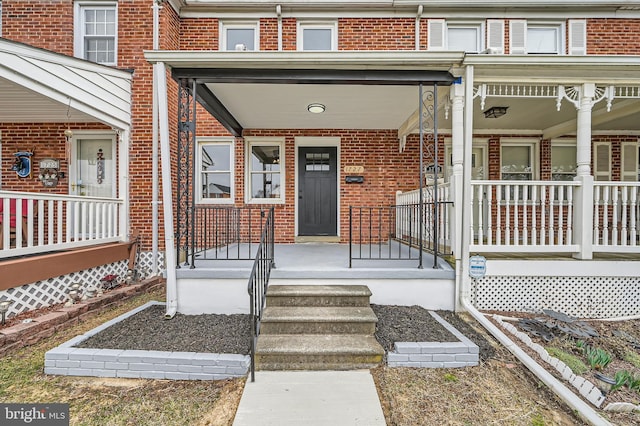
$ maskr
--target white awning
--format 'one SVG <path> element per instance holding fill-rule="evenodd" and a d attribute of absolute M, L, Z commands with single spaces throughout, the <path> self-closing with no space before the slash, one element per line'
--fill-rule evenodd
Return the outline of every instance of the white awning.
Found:
<path fill-rule="evenodd" d="M 129 129 L 131 125 L 131 73 L 0 38 L 0 122 L 100 122 L 116 129 Z"/>

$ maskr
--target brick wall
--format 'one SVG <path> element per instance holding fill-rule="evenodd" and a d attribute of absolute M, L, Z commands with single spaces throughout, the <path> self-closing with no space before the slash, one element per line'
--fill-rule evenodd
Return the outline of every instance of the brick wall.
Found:
<path fill-rule="evenodd" d="M 592 54 L 637 55 L 640 51 L 640 19 L 587 19 L 587 53 Z"/>
<path fill-rule="evenodd" d="M 415 47 L 415 20 L 410 18 L 378 18 L 374 19 L 344 18 L 338 20 L 338 50 L 413 50 Z"/>

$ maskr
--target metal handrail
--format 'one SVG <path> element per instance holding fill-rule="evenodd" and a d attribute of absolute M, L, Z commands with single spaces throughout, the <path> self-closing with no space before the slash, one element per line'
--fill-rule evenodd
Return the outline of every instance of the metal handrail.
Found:
<path fill-rule="evenodd" d="M 250 299 L 251 346 L 250 351 L 250 360 L 251 382 L 255 381 L 255 351 L 260 328 L 260 323 L 266 300 L 266 295 L 271 269 L 275 268 L 274 249 L 274 209 L 272 206 L 268 212 L 267 217 L 262 230 L 260 241 L 249 279 L 248 284 L 248 291 Z"/>

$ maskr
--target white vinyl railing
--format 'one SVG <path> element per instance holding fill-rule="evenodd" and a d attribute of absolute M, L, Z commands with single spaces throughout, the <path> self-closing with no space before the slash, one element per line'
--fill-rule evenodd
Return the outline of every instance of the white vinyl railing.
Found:
<path fill-rule="evenodd" d="M 640 218 L 640 182 L 594 182 L 593 238 L 594 250 L 615 252 L 636 251 L 640 248 L 640 236 L 639 232 Z"/>
<path fill-rule="evenodd" d="M 527 251 L 550 252 L 576 252 L 578 247 L 573 244 L 574 189 L 581 185 L 577 182 L 535 181 L 471 181 L 472 198 L 469 206 L 472 210 L 471 220 L 472 242 L 473 249 L 485 251 Z"/>
<path fill-rule="evenodd" d="M 89 245 L 124 240 L 119 227 L 122 201 L 118 199 L 64 195 L 0 191 L 0 258 L 80 247 Z"/>

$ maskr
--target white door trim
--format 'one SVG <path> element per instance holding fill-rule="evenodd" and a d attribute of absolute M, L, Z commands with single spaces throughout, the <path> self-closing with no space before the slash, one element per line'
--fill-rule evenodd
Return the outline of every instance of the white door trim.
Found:
<path fill-rule="evenodd" d="M 83 130 L 81 131 L 73 131 L 69 162 L 68 167 L 69 165 L 68 193 L 70 194 L 74 193 L 72 186 L 76 184 L 77 180 L 77 166 L 76 162 L 77 156 L 77 140 L 98 139 L 111 139 L 112 143 L 112 150 L 113 160 L 111 166 L 112 170 L 111 171 L 113 178 L 111 198 L 117 198 L 118 179 L 117 166 L 118 151 L 117 150 L 117 135 L 114 131 L 94 130 Z"/>
<path fill-rule="evenodd" d="M 295 237 L 299 236 L 298 223 L 298 210 L 299 206 L 298 199 L 298 157 L 299 147 L 337 147 L 337 189 L 337 236 L 340 237 L 340 203 L 341 205 L 340 194 L 341 182 L 340 151 L 341 137 L 323 137 L 295 136 L 294 153 L 294 209 Z"/>

